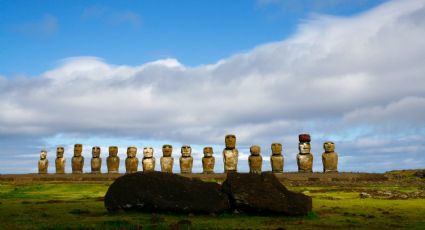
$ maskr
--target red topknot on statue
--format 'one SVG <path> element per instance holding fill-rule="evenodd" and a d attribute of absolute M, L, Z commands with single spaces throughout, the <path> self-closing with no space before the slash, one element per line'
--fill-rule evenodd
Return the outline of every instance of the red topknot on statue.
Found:
<path fill-rule="evenodd" d="M 311 138 L 309 134 L 299 134 L 299 142 L 310 142 L 311 140 Z"/>

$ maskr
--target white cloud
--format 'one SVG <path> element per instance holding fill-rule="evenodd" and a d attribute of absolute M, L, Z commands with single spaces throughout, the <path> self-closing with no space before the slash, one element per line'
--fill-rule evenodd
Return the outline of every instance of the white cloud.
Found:
<path fill-rule="evenodd" d="M 213 64 L 194 67 L 186 67 L 174 59 L 160 60 L 138 66 L 116 66 L 96 57 L 77 57 L 63 61 L 61 65 L 35 78 L 2 80 L 0 86 L 0 135 L 34 135 L 40 137 L 50 137 L 60 133 L 77 136 L 82 139 L 91 136 L 104 136 L 116 138 L 133 138 L 139 140 L 163 140 L 196 145 L 222 145 L 224 134 L 235 133 L 238 137 L 238 144 L 245 149 L 252 144 L 261 144 L 265 158 L 270 154 L 270 142 L 284 142 L 287 169 L 294 169 L 298 133 L 309 132 L 313 135 L 313 151 L 315 155 L 315 169 L 320 170 L 321 141 L 335 138 L 342 158 L 341 170 L 376 171 L 388 170 L 392 167 L 414 167 L 425 163 L 425 157 L 419 153 L 423 144 L 402 138 L 405 134 L 421 140 L 425 139 L 425 64 L 425 29 L 424 24 L 425 2 L 417 0 L 388 2 L 363 14 L 348 18 L 317 16 L 300 25 L 299 31 L 289 39 L 259 46 L 246 53 L 235 55 Z M 375 168 L 363 168 L 363 163 L 372 152 L 381 153 Z M 407 155 L 418 160 L 414 164 L 399 159 Z M 363 144 L 370 139 L 377 145 Z"/>

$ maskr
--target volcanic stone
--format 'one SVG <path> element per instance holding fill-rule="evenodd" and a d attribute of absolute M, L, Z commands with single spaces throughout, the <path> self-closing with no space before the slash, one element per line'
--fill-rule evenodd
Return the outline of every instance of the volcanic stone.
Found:
<path fill-rule="evenodd" d="M 420 171 L 416 171 L 414 174 L 414 176 L 425 179 L 425 170 L 418 170 Z"/>
<path fill-rule="evenodd" d="M 265 214 L 266 213 L 277 213 L 289 215 L 305 215 L 312 210 L 312 198 L 301 193 L 295 193 L 287 190 L 285 186 L 281 184 L 274 174 L 270 173 L 254 174 L 228 173 L 225 181 L 222 186 L 223 191 L 229 195 L 232 208 L 233 208 L 240 212 Z"/>
<path fill-rule="evenodd" d="M 170 173 L 152 172 L 136 172 L 138 173 L 128 174 L 118 178 L 114 182 L 109 188 L 105 196 L 104 204 L 108 211 L 112 212 L 122 210 L 136 210 L 150 212 L 156 211 L 161 212 L 196 213 L 214 213 L 227 211 L 230 209 L 228 196 L 221 191 L 221 187 L 217 183 L 205 182 L 195 178 L 189 178 Z"/>
<path fill-rule="evenodd" d="M 309 134 L 299 134 L 299 142 L 310 142 L 311 140 L 311 138 Z"/>

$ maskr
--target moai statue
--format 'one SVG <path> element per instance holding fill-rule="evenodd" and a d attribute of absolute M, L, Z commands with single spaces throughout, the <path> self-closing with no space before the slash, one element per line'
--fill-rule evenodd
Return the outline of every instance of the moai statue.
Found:
<path fill-rule="evenodd" d="M 143 152 L 143 157 L 142 164 L 144 173 L 145 172 L 150 172 L 155 170 L 155 159 L 153 155 L 154 153 L 154 149 L 151 147 L 144 147 Z"/>
<path fill-rule="evenodd" d="M 249 156 L 248 161 L 249 161 L 250 173 L 254 173 L 261 174 L 262 170 L 262 161 L 261 150 L 260 146 L 256 145 L 254 145 L 250 147 L 250 151 L 251 155 Z"/>
<path fill-rule="evenodd" d="M 137 172 L 138 168 L 138 165 L 139 161 L 137 157 L 136 158 L 137 152 L 137 148 L 135 147 L 128 147 L 127 152 L 127 157 L 125 161 L 126 167 L 126 173 L 133 173 Z"/>
<path fill-rule="evenodd" d="M 204 157 L 202 158 L 203 172 L 204 173 L 214 173 L 215 158 L 213 156 L 213 148 L 211 147 L 206 147 L 203 149 Z"/>
<path fill-rule="evenodd" d="M 333 172 L 338 172 L 337 168 L 338 162 L 338 155 L 335 151 L 335 146 L 333 142 L 329 141 L 328 141 L 323 144 L 323 146 L 325 151 L 322 155 L 323 171 L 324 173 Z"/>
<path fill-rule="evenodd" d="M 38 173 L 41 174 L 47 174 L 48 172 L 48 168 L 47 151 L 45 150 L 41 150 L 40 155 L 40 160 L 38 162 Z"/>
<path fill-rule="evenodd" d="M 238 157 L 238 150 L 235 148 L 236 144 L 236 136 L 232 134 L 230 134 L 225 136 L 225 144 L 226 146 L 223 152 L 224 169 L 225 173 L 230 172 L 235 172 L 237 171 Z"/>
<path fill-rule="evenodd" d="M 118 147 L 116 146 L 109 146 L 109 155 L 107 158 L 107 163 L 108 173 L 119 173 L 119 168 L 120 158 L 116 155 L 118 155 Z"/>
<path fill-rule="evenodd" d="M 102 159 L 100 158 L 101 150 L 99 146 L 94 146 L 93 148 L 92 146 L 92 151 L 91 168 L 91 172 L 94 173 L 101 173 L 101 171 Z"/>
<path fill-rule="evenodd" d="M 65 167 L 66 159 L 64 157 L 64 147 L 59 146 L 58 148 L 57 146 L 56 155 L 55 164 L 56 172 L 57 174 L 61 174 L 65 173 Z"/>
<path fill-rule="evenodd" d="M 83 173 L 84 159 L 84 158 L 82 155 L 83 148 L 82 144 L 75 144 L 74 147 L 74 155 L 72 158 L 72 173 L 77 174 Z"/>
<path fill-rule="evenodd" d="M 188 145 L 183 145 L 181 148 L 181 156 L 179 159 L 180 163 L 180 167 L 181 173 L 192 173 L 193 159 L 192 155 L 191 157 L 192 150 L 190 146 Z"/>
<path fill-rule="evenodd" d="M 172 173 L 174 158 L 173 160 L 172 153 L 173 149 L 172 145 L 166 144 L 167 145 L 163 145 L 162 149 L 163 155 L 160 159 L 161 171 L 163 172 Z"/>
<path fill-rule="evenodd" d="M 272 154 L 270 158 L 271 162 L 272 172 L 275 173 L 281 173 L 283 172 L 284 162 L 284 158 L 282 154 L 282 144 L 278 143 L 272 143 L 271 146 Z"/>
<path fill-rule="evenodd" d="M 300 172 L 312 172 L 313 158 L 313 156 L 311 152 L 311 147 L 310 143 L 311 139 L 309 134 L 300 134 L 299 137 L 299 154 L 297 154 L 297 158 L 298 170 Z"/>

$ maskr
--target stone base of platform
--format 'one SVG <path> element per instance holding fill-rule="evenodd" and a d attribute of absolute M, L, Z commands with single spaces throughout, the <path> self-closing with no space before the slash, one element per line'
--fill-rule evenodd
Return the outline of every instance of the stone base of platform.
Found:
<path fill-rule="evenodd" d="M 52 183 L 59 183 L 63 182 L 68 183 L 102 183 L 112 181 L 125 174 L 100 174 L 84 173 L 82 174 L 6 174 L 0 175 L 0 182 L 7 183 L 38 183 L 36 182 L 45 183 L 43 182 Z M 372 173 L 326 173 L 328 174 L 320 173 L 308 173 L 287 172 L 283 173 L 274 173 L 281 182 L 355 182 L 368 181 L 372 182 L 387 181 L 390 179 L 386 174 Z M 224 181 L 227 175 L 223 173 L 204 174 L 200 173 L 193 173 L 191 174 L 177 174 L 179 175 L 192 178 L 198 178 L 207 181 Z"/>

